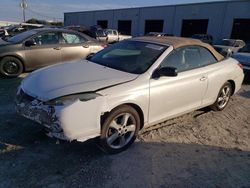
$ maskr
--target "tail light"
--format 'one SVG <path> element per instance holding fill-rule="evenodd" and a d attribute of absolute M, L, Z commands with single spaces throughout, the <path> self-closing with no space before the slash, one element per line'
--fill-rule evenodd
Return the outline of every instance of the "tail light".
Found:
<path fill-rule="evenodd" d="M 243 65 L 240 63 L 238 63 L 238 66 L 242 69 L 243 69 Z"/>
<path fill-rule="evenodd" d="M 107 44 L 101 44 L 101 47 L 106 48 L 107 46 Z"/>

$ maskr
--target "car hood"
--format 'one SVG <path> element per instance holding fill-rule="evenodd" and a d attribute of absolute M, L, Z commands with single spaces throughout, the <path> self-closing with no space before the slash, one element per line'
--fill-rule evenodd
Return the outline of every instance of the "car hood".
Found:
<path fill-rule="evenodd" d="M 47 101 L 59 97 L 72 94 L 86 92 L 90 92 L 113 86 L 119 84 L 130 81 L 138 77 L 138 75 L 124 72 L 113 69 L 96 64 L 86 60 L 81 60 L 83 61 L 69 62 L 55 65 L 48 67 L 35 71 L 25 78 L 22 83 L 21 88 L 29 95 L 43 101 Z"/>
<path fill-rule="evenodd" d="M 5 46 L 10 44 L 12 44 L 8 42 L 3 40 L 3 39 L 0 38 L 0 46 Z"/>
<path fill-rule="evenodd" d="M 239 53 L 235 53 L 232 57 L 238 60 L 239 62 L 244 63 L 250 64 L 250 53 L 246 53 L 240 52 Z"/>

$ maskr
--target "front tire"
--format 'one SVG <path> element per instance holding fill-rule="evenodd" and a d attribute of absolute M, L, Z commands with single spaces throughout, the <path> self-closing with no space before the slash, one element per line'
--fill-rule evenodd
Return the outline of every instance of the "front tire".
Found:
<path fill-rule="evenodd" d="M 104 121 L 102 128 L 100 140 L 101 140 L 101 145 L 105 152 L 112 154 L 118 153 L 123 151 L 127 149 L 135 140 L 138 134 L 139 129 L 140 125 L 140 118 L 138 112 L 133 108 L 127 105 L 123 105 L 123 106 L 116 108 L 110 112 L 110 113 Z"/>
<path fill-rule="evenodd" d="M 8 56 L 9 57 L 4 57 L 0 62 L 0 74 L 4 75 L 2 76 L 11 77 L 16 77 L 20 75 L 23 71 L 23 66 L 22 62 L 18 59 L 14 57 Z"/>
<path fill-rule="evenodd" d="M 229 101 L 232 94 L 232 87 L 231 83 L 227 82 L 222 86 L 222 87 L 219 92 L 219 93 L 215 102 L 211 107 L 214 111 L 222 111 L 227 105 Z"/>

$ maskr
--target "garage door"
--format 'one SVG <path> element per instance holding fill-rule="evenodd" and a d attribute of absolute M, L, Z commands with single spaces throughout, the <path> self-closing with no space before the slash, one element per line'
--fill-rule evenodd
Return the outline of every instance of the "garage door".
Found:
<path fill-rule="evenodd" d="M 194 34 L 207 34 L 208 22 L 210 20 L 206 19 L 197 19 L 193 20 L 183 20 L 182 23 L 182 29 L 181 36 L 186 37 L 190 37 Z"/>
<path fill-rule="evenodd" d="M 236 39 L 241 39 L 245 41 L 250 41 L 250 19 L 234 19 L 233 27 L 232 29 L 231 38 Z"/>

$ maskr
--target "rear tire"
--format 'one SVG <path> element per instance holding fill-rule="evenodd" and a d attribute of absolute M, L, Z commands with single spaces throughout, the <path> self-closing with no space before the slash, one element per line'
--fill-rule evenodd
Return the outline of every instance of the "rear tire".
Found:
<path fill-rule="evenodd" d="M 227 82 L 221 87 L 221 88 L 217 97 L 217 98 L 215 102 L 211 107 L 212 110 L 217 111 L 222 111 L 227 105 L 229 101 L 232 94 L 232 87 L 231 83 Z"/>
<path fill-rule="evenodd" d="M 22 62 L 18 59 L 14 57 L 9 56 L 2 58 L 2 60 L 0 62 L 0 74 L 4 75 L 2 76 L 11 77 L 16 77 L 20 75 L 23 71 L 23 66 Z"/>
<path fill-rule="evenodd" d="M 110 154 L 113 154 L 121 152 L 127 149 L 135 140 L 138 134 L 138 133 L 140 126 L 140 118 L 138 112 L 133 108 L 127 105 L 123 105 L 123 106 L 116 108 L 110 112 L 110 113 L 104 121 L 102 128 L 100 139 L 102 148 L 104 151 Z"/>

